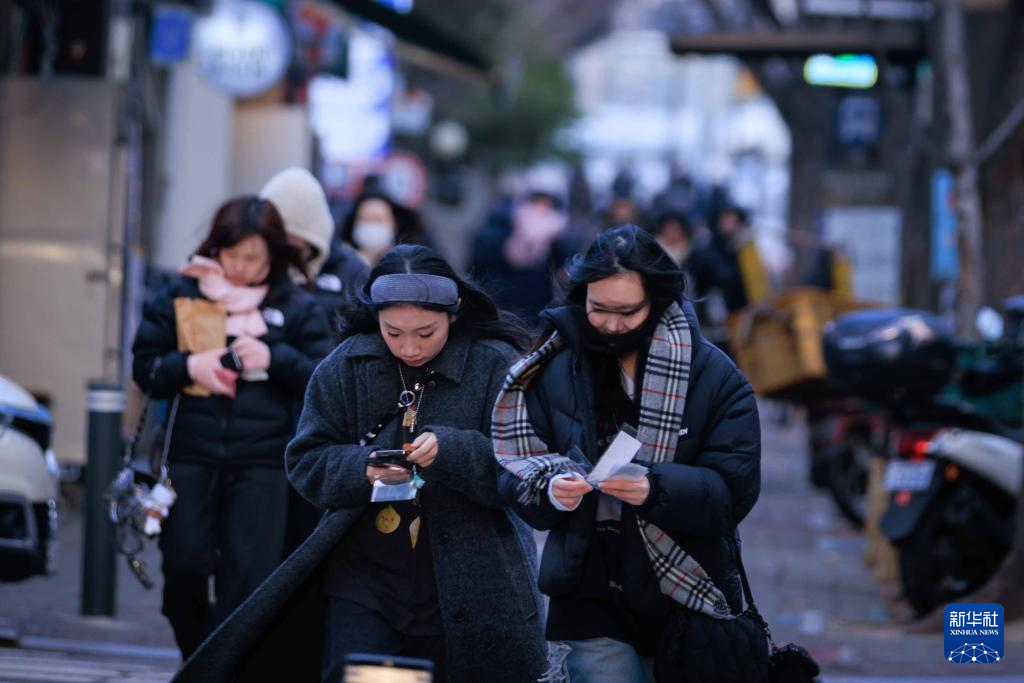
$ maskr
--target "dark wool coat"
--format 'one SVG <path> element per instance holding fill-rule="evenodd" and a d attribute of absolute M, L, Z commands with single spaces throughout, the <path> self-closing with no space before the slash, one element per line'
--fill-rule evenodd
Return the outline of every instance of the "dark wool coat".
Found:
<path fill-rule="evenodd" d="M 437 372 L 427 386 L 419 418 L 425 429 L 437 434 L 440 455 L 421 475 L 427 482 L 420 494 L 431 545 L 448 656 L 449 680 L 457 682 L 521 683 L 535 680 L 547 668 L 540 599 L 535 587 L 536 549 L 531 531 L 506 509 L 497 489 L 497 468 L 489 435 L 493 403 L 516 353 L 503 342 L 476 339 L 455 334 L 430 366 Z M 286 452 L 290 481 L 308 500 L 328 512 L 309 539 L 205 642 L 178 676 L 181 681 L 270 680 L 279 673 L 283 680 L 318 680 L 324 623 L 322 610 L 309 608 L 322 602 L 317 596 L 326 559 L 367 505 L 372 490 L 364 475 L 369 448 L 353 445 L 393 407 L 400 389 L 396 363 L 379 334 L 362 334 L 347 339 L 321 363 L 311 379 L 297 434 Z M 389 447 L 397 435 L 397 419 L 375 441 Z"/>
<path fill-rule="evenodd" d="M 191 462 L 212 465 L 265 465 L 283 467 L 285 447 L 293 433 L 300 403 L 313 370 L 331 346 L 326 318 L 313 297 L 283 276 L 274 281 L 260 306 L 267 324 L 267 332 L 261 339 L 270 349 L 269 381 L 258 382 L 238 381 L 236 399 L 220 396 L 198 397 L 182 395 L 170 444 L 169 459 L 173 462 Z M 171 398 L 191 382 L 187 369 L 187 355 L 177 350 L 177 335 L 173 300 L 179 298 L 204 299 L 194 277 L 178 277 L 144 307 L 142 320 L 133 344 L 133 377 L 141 388 L 154 399 Z"/>
<path fill-rule="evenodd" d="M 734 610 L 740 609 L 742 592 L 736 561 L 736 527 L 754 506 L 760 490 L 760 431 L 756 401 L 750 385 L 725 354 L 701 337 L 693 307 L 685 301 L 682 306 L 692 331 L 693 355 L 682 429 L 674 461 L 651 466 L 651 495 L 641 507 L 623 505 L 623 528 L 633 530 L 624 535 L 624 591 L 629 601 L 653 617 L 667 609 L 632 516 L 637 514 L 669 533 L 679 546 L 691 553 L 711 576 Z M 591 462 L 597 462 L 595 390 L 585 352 L 581 353 L 581 339 L 577 321 L 569 308 L 548 309 L 542 316 L 559 330 L 567 346 L 548 361 L 527 390 L 527 406 L 534 429 L 554 452 L 569 454 L 576 449 Z M 544 495 L 538 506 L 518 503 L 519 480 L 503 469 L 499 474 L 499 485 L 506 499 L 533 528 L 550 530 L 541 562 L 539 588 L 551 597 L 571 593 L 583 577 L 583 564 L 594 528 L 597 496 L 587 495 L 573 512 L 558 512 Z"/>

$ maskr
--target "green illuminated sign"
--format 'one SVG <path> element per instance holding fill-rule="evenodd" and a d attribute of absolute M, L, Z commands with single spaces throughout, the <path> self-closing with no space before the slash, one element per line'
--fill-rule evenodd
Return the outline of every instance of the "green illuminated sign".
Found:
<path fill-rule="evenodd" d="M 810 85 L 849 88 L 870 88 L 876 84 L 878 77 L 878 68 L 874 59 L 869 55 L 861 55 L 847 54 L 840 55 L 816 54 L 807 59 L 804 66 L 804 79 Z"/>

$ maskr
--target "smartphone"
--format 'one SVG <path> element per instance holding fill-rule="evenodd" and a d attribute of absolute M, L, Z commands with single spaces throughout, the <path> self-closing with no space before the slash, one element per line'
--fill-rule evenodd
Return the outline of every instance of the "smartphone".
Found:
<path fill-rule="evenodd" d="M 374 467 L 386 467 L 397 466 L 412 470 L 413 465 L 406 460 L 407 452 L 401 449 L 384 449 L 375 451 L 370 454 L 368 465 Z"/>
<path fill-rule="evenodd" d="M 433 683 L 433 663 L 428 660 L 415 658 L 368 654 L 353 654 L 346 655 L 344 673 L 342 683 Z"/>
<path fill-rule="evenodd" d="M 221 356 L 219 360 L 222 367 L 241 373 L 242 371 L 242 365 L 239 357 L 233 349 L 229 349 L 226 353 Z"/>

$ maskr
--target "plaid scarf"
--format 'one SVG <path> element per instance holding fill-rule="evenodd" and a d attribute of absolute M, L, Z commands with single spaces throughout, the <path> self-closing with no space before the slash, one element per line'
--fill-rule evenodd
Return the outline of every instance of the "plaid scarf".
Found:
<path fill-rule="evenodd" d="M 492 436 L 498 464 L 521 480 L 520 503 L 537 505 L 546 491 L 551 476 L 562 473 L 587 474 L 583 466 L 566 456 L 552 453 L 536 434 L 529 420 L 525 396 L 529 383 L 548 360 L 564 347 L 564 342 L 556 331 L 539 349 L 517 362 L 509 372 L 495 405 L 492 421 Z M 673 304 L 664 313 L 654 333 L 647 359 L 641 391 L 638 438 L 642 444 L 637 459 L 652 463 L 672 461 L 677 449 L 690 372 L 692 349 L 690 328 L 678 304 Z M 693 557 L 677 545 L 666 532 L 636 515 L 637 523 L 662 592 L 686 608 L 720 619 L 733 618 L 723 594 Z"/>

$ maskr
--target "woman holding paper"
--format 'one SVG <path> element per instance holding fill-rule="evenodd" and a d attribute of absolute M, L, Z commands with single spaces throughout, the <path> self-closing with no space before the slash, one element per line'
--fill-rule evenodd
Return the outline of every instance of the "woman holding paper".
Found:
<path fill-rule="evenodd" d="M 547 625 L 547 639 L 567 644 L 566 667 L 573 683 L 653 681 L 654 660 L 669 612 L 682 606 L 722 618 L 743 608 L 736 561 L 736 528 L 758 498 L 760 442 L 758 414 L 752 389 L 725 354 L 701 337 L 692 307 L 683 298 L 683 275 L 650 234 L 634 226 L 621 226 L 603 233 L 586 253 L 569 264 L 568 304 L 542 313 L 550 328 L 531 355 L 514 367 L 496 405 L 493 428 L 501 491 L 517 512 L 535 529 L 550 530 L 541 565 L 539 588 L 551 597 Z M 673 672 L 660 669 L 659 680 L 673 680 Z M 635 453 L 633 464 L 620 464 Z"/>
<path fill-rule="evenodd" d="M 184 660 L 282 560 L 288 488 L 284 472 L 284 451 L 293 429 L 306 384 L 319 358 L 329 350 L 327 319 L 312 296 L 291 282 L 289 267 L 304 272 L 299 253 L 288 244 L 282 220 L 273 205 L 252 195 L 226 201 L 215 214 L 209 234 L 180 274 L 146 306 L 133 346 L 133 376 L 141 388 L 156 400 L 179 396 L 169 447 L 169 475 L 177 496 L 160 538 L 164 578 L 163 611 L 171 624 Z M 216 601 L 211 604 L 209 593 L 210 576 L 215 576 Z"/>
<path fill-rule="evenodd" d="M 368 653 L 414 657 L 433 661 L 436 681 L 517 683 L 536 680 L 546 668 L 539 595 L 534 586 L 536 550 L 531 531 L 507 510 L 496 488 L 497 472 L 490 436 L 491 408 L 508 369 L 525 340 L 519 327 L 504 317 L 487 295 L 460 277 L 429 247 L 405 245 L 390 250 L 371 272 L 355 304 L 346 312 L 342 343 L 318 366 L 311 379 L 296 436 L 287 450 L 288 476 L 297 491 L 327 513 L 315 532 L 189 664 L 198 679 L 219 680 L 220 673 L 257 668 L 252 661 L 322 664 L 321 680 L 340 681 L 347 654 Z M 298 604 L 312 594 L 326 596 L 326 614 L 320 622 L 299 624 L 307 643 L 322 643 L 322 656 L 314 660 L 286 652 L 237 630 L 284 632 Z M 257 652 L 230 651 L 238 642 L 261 642 Z M 293 670 L 281 672 L 289 679 L 309 680 Z"/>

